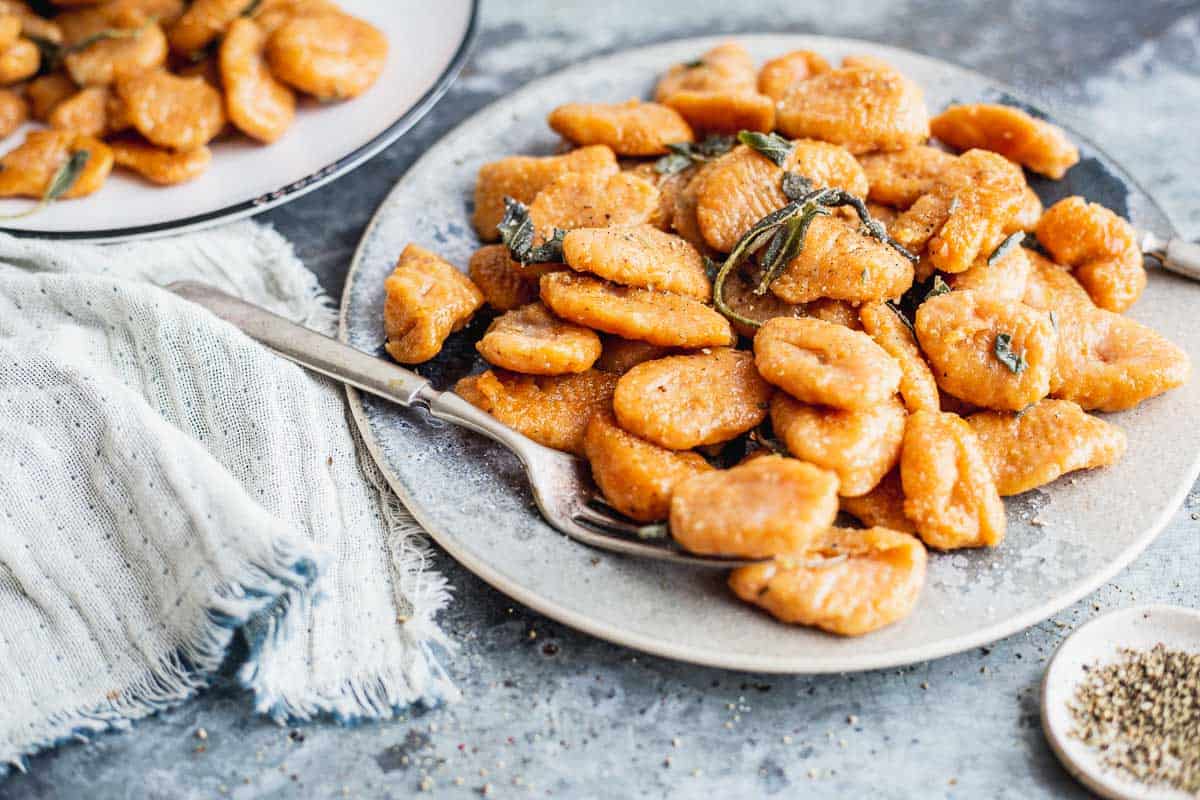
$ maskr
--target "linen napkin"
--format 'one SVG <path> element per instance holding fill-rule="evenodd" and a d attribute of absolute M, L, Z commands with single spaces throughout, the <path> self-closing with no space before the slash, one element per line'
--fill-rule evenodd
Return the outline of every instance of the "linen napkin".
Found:
<path fill-rule="evenodd" d="M 70 738 L 117 727 L 195 694 L 219 666 L 235 634 L 247 636 L 250 654 L 238 675 L 254 694 L 257 709 L 278 719 L 385 717 L 414 702 L 453 698 L 455 690 L 437 660 L 449 646 L 433 619 L 449 598 L 444 580 L 428 568 L 423 537 L 359 445 L 338 386 L 274 356 L 222 321 L 155 286 L 185 279 L 204 281 L 325 333 L 333 330 L 333 314 L 317 283 L 281 236 L 269 228 L 247 222 L 180 238 L 102 247 L 0 237 L 0 763 L 21 766 L 23 756 Z"/>

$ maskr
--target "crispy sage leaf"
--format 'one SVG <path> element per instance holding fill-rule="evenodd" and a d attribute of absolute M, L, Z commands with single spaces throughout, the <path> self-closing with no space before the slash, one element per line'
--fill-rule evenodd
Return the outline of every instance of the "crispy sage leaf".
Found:
<path fill-rule="evenodd" d="M 683 142 L 666 144 L 669 153 L 655 162 L 655 170 L 661 174 L 668 175 L 679 173 L 694 163 L 704 163 L 712 160 L 729 151 L 734 145 L 734 137 L 711 135 L 699 143 Z"/>
<path fill-rule="evenodd" d="M 508 248 L 512 258 L 522 263 L 550 263 L 562 261 L 562 243 L 565 231 L 555 228 L 551 238 L 539 245 L 534 245 L 535 231 L 526 205 L 508 196 L 504 197 L 505 213 L 497 228 L 503 242 Z"/>
<path fill-rule="evenodd" d="M 994 353 L 997 359 L 1013 373 L 1020 375 L 1028 366 L 1023 352 L 1017 354 L 1011 349 L 1012 336 L 1007 333 L 998 333 L 994 345 Z"/>
<path fill-rule="evenodd" d="M 951 288 L 945 282 L 940 275 L 934 274 L 931 287 L 923 299 L 927 300 L 950 292 Z"/>
<path fill-rule="evenodd" d="M 1024 231 L 1018 231 L 1005 238 L 987 258 L 987 264 L 990 266 L 1002 258 L 1015 248 L 1021 244 L 1025 237 Z"/>
<path fill-rule="evenodd" d="M 813 184 L 812 180 L 798 173 L 786 171 L 781 180 L 781 189 L 784 195 L 791 201 L 798 201 L 813 191 Z"/>
<path fill-rule="evenodd" d="M 29 210 L 11 215 L 0 216 L 0 219 L 17 219 L 30 216 L 40 211 L 65 194 L 75 185 L 86 166 L 91 156 L 90 152 L 86 150 L 80 150 L 71 154 L 53 175 L 38 203 Z"/>
<path fill-rule="evenodd" d="M 782 167 L 793 149 L 793 143 L 789 140 L 772 132 L 767 134 L 754 131 L 744 130 L 737 134 L 738 141 L 765 156 L 778 166 Z"/>

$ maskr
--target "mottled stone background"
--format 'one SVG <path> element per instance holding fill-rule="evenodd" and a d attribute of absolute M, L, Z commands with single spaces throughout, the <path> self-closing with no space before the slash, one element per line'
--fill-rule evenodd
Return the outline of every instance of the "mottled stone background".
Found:
<path fill-rule="evenodd" d="M 30 772 L 0 782 L 0 798 L 409 797 L 426 786 L 438 797 L 506 797 L 874 797 L 1084 797 L 1045 746 L 1039 727 L 1038 686 L 1045 660 L 1072 628 L 1103 611 L 1135 603 L 1170 602 L 1200 607 L 1200 493 L 1196 491 L 1155 544 L 1116 580 L 1055 618 L 992 646 L 908 669 L 817 678 L 764 676 L 696 668 L 645 656 L 582 636 L 508 601 L 443 556 L 436 566 L 451 578 L 457 596 L 441 623 L 460 646 L 449 666 L 465 697 L 461 703 L 347 730 L 323 723 L 284 730 L 252 714 L 249 695 L 227 680 L 194 702 L 115 734 L 31 759 Z M 480 107 L 536 76 L 590 55 L 669 38 L 724 32 L 805 32 L 865 38 L 908 48 L 978 69 L 1018 88 L 1087 132 L 1149 188 L 1188 237 L 1200 237 L 1200 6 L 1195 2 L 1067 0 L 1052 2 L 837 0 L 833 2 L 513 2 L 485 1 L 475 53 L 456 86 L 411 134 L 359 171 L 265 217 L 288 236 L 331 293 L 339 295 L 347 263 L 368 218 L 394 182 L 433 140 Z"/>

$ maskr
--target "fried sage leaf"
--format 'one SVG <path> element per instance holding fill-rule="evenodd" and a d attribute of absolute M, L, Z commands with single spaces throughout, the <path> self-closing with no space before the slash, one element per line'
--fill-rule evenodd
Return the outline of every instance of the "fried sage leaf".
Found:
<path fill-rule="evenodd" d="M 505 212 L 501 222 L 496 226 L 502 241 L 508 248 L 513 259 L 522 263 L 550 263 L 562 261 L 562 242 L 566 232 L 555 227 L 552 237 L 539 245 L 534 245 L 535 232 L 528 208 L 525 204 L 506 196 L 504 200 Z"/>
<path fill-rule="evenodd" d="M 30 216 L 42 210 L 68 192 L 73 187 L 88 164 L 91 154 L 88 150 L 80 150 L 72 153 L 53 175 L 42 197 L 34 207 L 26 211 L 11 215 L 0 216 L 0 219 L 17 219 Z"/>
<path fill-rule="evenodd" d="M 1013 373 L 1018 375 L 1025 371 L 1028 365 L 1024 352 L 1016 353 L 1011 349 L 1012 337 L 1009 333 L 998 333 L 994 345 L 994 353 L 997 359 Z"/>
<path fill-rule="evenodd" d="M 992 265 L 1001 259 L 1016 247 L 1020 245 L 1025 237 L 1024 231 L 1017 231 L 1004 239 L 987 258 L 987 264 Z"/>
<path fill-rule="evenodd" d="M 737 134 L 738 141 L 762 154 L 778 166 L 783 167 L 794 146 L 792 141 L 772 132 L 766 134 L 754 131 L 744 130 Z"/>
<path fill-rule="evenodd" d="M 655 170 L 661 174 L 668 175 L 679 173 L 693 164 L 706 163 L 728 152 L 734 145 L 735 139 L 731 136 L 710 135 L 699 143 L 683 142 L 666 144 L 669 153 L 655 162 Z"/>

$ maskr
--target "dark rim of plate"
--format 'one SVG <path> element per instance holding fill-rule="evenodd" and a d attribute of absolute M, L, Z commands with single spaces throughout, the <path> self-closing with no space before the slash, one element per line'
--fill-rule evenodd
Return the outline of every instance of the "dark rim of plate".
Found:
<path fill-rule="evenodd" d="M 86 240 L 125 239 L 172 231 L 183 232 L 202 228 L 226 219 L 231 220 L 260 213 L 297 198 L 355 169 L 393 143 L 425 116 L 450 87 L 465 64 L 477 34 L 480 0 L 471 0 L 471 9 L 465 33 L 455 53 L 432 87 L 404 114 L 371 140 L 333 163 L 282 187 L 254 198 L 212 211 L 154 224 L 85 231 L 54 231 L 0 227 L 0 232 L 23 238 L 41 238 L 55 240 Z"/>

